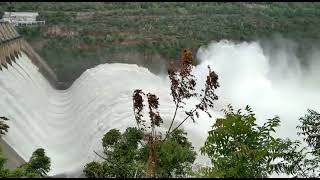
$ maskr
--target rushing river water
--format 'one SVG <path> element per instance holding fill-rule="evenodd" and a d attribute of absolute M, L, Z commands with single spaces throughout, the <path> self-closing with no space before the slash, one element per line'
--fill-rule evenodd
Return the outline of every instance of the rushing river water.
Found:
<path fill-rule="evenodd" d="M 54 175 L 64 173 L 70 176 L 78 176 L 85 164 L 95 159 L 99 159 L 92 151 L 102 151 L 101 138 L 110 128 L 118 128 L 123 131 L 129 126 L 136 126 L 132 108 L 132 94 L 135 89 L 142 89 L 146 92 L 151 92 L 158 95 L 160 99 L 160 112 L 164 120 L 164 130 L 168 127 L 170 119 L 173 115 L 174 105 L 170 95 L 170 85 L 166 76 L 153 74 L 146 69 L 137 65 L 121 64 L 102 64 L 86 71 L 66 90 L 55 90 L 39 72 L 37 67 L 33 65 L 26 55 L 22 54 L 8 70 L 4 69 L 0 73 L 0 107 L 2 115 L 6 116 L 10 119 L 8 123 L 10 127 L 8 134 L 4 137 L 5 141 L 23 158 L 27 161 L 35 149 L 40 147 L 45 149 L 52 162 L 52 169 L 49 174 Z M 258 123 L 263 123 L 267 119 L 279 115 L 281 119 L 281 126 L 278 130 L 280 136 L 284 137 L 297 138 L 295 128 L 299 123 L 298 119 L 305 114 L 308 108 L 317 109 L 320 105 L 319 85 L 315 84 L 320 78 L 316 60 L 311 68 L 306 72 L 300 66 L 295 55 L 281 49 L 268 54 L 257 42 L 235 44 L 230 41 L 212 42 L 208 47 L 199 49 L 198 58 L 201 62 L 193 71 L 199 83 L 199 88 L 203 84 L 208 71 L 207 64 L 219 75 L 220 88 L 218 90 L 219 100 L 212 111 L 213 118 L 211 119 L 204 115 L 194 123 L 190 121 L 184 124 L 183 128 L 188 132 L 188 136 L 197 150 L 203 145 L 208 131 L 216 118 L 223 115 L 220 110 L 230 103 L 237 108 L 244 108 L 247 104 L 252 107 L 258 118 Z M 207 159 L 199 156 L 195 163 L 205 164 L 209 163 Z M 183 109 L 178 116 L 177 123 L 183 119 Z M 189 106 L 198 100 L 194 99 L 190 101 Z"/>

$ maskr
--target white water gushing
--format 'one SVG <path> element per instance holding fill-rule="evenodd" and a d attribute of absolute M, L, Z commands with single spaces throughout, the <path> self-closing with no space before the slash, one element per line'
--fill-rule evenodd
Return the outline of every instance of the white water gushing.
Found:
<path fill-rule="evenodd" d="M 23 54 L 13 66 L 0 72 L 0 106 L 2 115 L 6 116 L 10 119 L 8 123 L 10 127 L 9 132 L 3 139 L 24 159 L 28 160 L 36 148 L 44 148 L 52 161 L 52 168 L 50 175 L 65 173 L 71 176 L 80 172 L 86 163 L 98 158 L 92 151 L 102 151 L 101 139 L 106 132 L 112 128 L 123 130 L 130 126 L 136 126 L 132 108 L 132 94 L 135 89 L 142 89 L 146 92 L 150 92 L 158 95 L 160 99 L 160 112 L 164 120 L 164 128 L 168 127 L 170 119 L 173 115 L 174 105 L 170 96 L 169 79 L 152 74 L 146 69 L 136 65 L 120 64 L 102 64 L 83 73 L 73 84 L 69 89 L 61 91 L 53 89 L 28 58 Z M 277 62 L 282 64 L 270 63 L 273 56 L 265 53 L 258 43 L 246 43 L 236 44 L 225 41 L 217 43 L 212 43 L 209 47 L 200 49 L 197 54 L 202 63 L 196 67 L 194 72 L 200 84 L 203 84 L 208 71 L 207 64 L 219 75 L 219 81 L 221 86 L 218 91 L 220 98 L 213 112 L 213 118 L 211 119 L 202 114 L 200 119 L 195 123 L 189 121 L 182 127 L 188 132 L 188 136 L 197 150 L 201 147 L 206 139 L 207 133 L 216 118 L 222 116 L 220 109 L 225 108 L 228 103 L 232 103 L 237 108 L 244 108 L 248 103 L 256 113 L 260 123 L 278 114 L 283 122 L 279 132 L 281 136 L 296 138 L 296 132 L 295 127 L 298 123 L 298 118 L 305 114 L 307 108 L 317 109 L 320 105 L 320 97 L 317 93 L 319 86 L 310 86 L 319 75 L 317 68 L 306 74 L 300 72 L 301 67 L 289 68 L 284 62 L 291 63 L 289 59 L 285 59 L 285 54 L 279 55 Z M 177 119 L 177 124 L 184 118 L 182 109 Z M 199 157 L 196 163 L 207 163 L 203 157 Z M 303 87 L 299 84 L 306 79 Z"/>

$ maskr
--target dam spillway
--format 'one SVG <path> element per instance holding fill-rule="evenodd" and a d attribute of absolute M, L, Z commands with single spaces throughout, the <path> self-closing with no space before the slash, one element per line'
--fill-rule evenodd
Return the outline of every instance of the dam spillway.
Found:
<path fill-rule="evenodd" d="M 169 81 L 165 75 L 155 75 L 145 68 L 136 65 L 122 64 L 102 64 L 87 70 L 66 90 L 58 90 L 55 86 L 55 75 L 50 69 L 24 40 L 16 33 L 12 35 L 13 30 L 0 26 L 0 31 L 12 36 L 1 36 L 1 43 L 0 102 L 1 115 L 8 117 L 9 132 L 3 138 L 26 162 L 36 148 L 44 148 L 51 159 L 52 165 L 49 175 L 66 174 L 71 177 L 77 177 L 86 163 L 95 160 L 100 160 L 93 151 L 102 152 L 101 138 L 109 129 L 116 128 L 123 130 L 130 126 L 136 126 L 132 109 L 132 93 L 136 88 L 159 95 L 160 112 L 164 121 L 164 129 L 169 126 L 169 120 L 173 115 L 174 105 L 170 96 Z M 207 72 L 207 65 L 217 72 L 221 86 L 218 90 L 219 100 L 212 111 L 213 119 L 203 116 L 193 124 L 191 120 L 181 127 L 186 130 L 191 141 L 197 150 L 202 146 L 209 130 L 216 117 L 221 117 L 222 113 L 220 110 L 230 103 L 239 108 L 244 108 L 248 103 L 257 114 L 259 124 L 267 119 L 279 115 L 281 119 L 280 136 L 295 137 L 296 133 L 295 127 L 298 123 L 298 118 L 302 116 L 308 108 L 317 109 L 320 105 L 319 86 L 313 84 L 319 79 L 320 72 L 317 68 L 307 74 L 300 73 L 300 66 L 293 68 L 286 66 L 292 56 L 286 52 L 278 53 L 280 58 L 265 53 L 258 42 L 236 44 L 226 41 L 212 43 L 209 47 L 200 49 L 197 54 L 201 62 L 193 71 L 201 86 Z M 178 124 L 183 118 L 184 111 L 180 110 L 176 123 Z M 275 59 L 280 62 L 278 66 L 271 65 L 270 61 Z M 204 157 L 198 157 L 197 163 L 206 163 Z M 197 98 L 190 101 L 196 102 Z M 320 61 L 315 61 L 315 65 Z"/>
<path fill-rule="evenodd" d="M 12 61 L 15 62 L 15 61 L 21 53 L 22 52 L 26 54 L 34 65 L 36 65 L 39 69 L 39 70 L 46 78 L 51 84 L 52 86 L 56 88 L 57 86 L 57 77 L 53 71 L 48 65 L 34 50 L 23 38 L 11 24 L 7 22 L 0 22 L 0 71 L 4 66 L 4 68 L 8 68 L 8 64 L 12 66 Z"/>
<path fill-rule="evenodd" d="M 148 70 L 137 65 L 119 64 L 104 64 L 88 70 L 74 82 L 72 86 L 66 90 L 57 90 L 54 86 L 54 75 L 50 76 L 50 72 L 43 62 L 39 62 L 38 56 L 16 32 L 15 36 L 10 36 L 3 38 L 2 45 L 3 49 L 2 53 L 3 59 L 0 74 L 0 106 L 2 115 L 8 117 L 9 132 L 3 138 L 25 161 L 29 159 L 33 151 L 38 148 L 44 148 L 53 163 L 49 175 L 66 174 L 72 177 L 77 177 L 86 163 L 98 158 L 93 151 L 102 152 L 101 139 L 106 132 L 112 128 L 123 130 L 128 127 L 136 125 L 132 111 L 132 94 L 134 90 L 142 88 L 146 91 L 156 93 L 160 98 L 163 116 L 165 121 L 171 118 L 174 105 L 169 95 L 168 81 L 153 74 Z M 11 27 L 7 24 L 1 27 Z M 164 127 L 169 125 L 166 121 Z M 206 131 L 201 131 L 204 136 Z"/>

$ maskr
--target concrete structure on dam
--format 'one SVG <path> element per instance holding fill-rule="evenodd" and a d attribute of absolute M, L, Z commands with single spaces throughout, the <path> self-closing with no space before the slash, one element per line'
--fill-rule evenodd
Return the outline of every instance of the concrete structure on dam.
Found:
<path fill-rule="evenodd" d="M 20 52 L 24 52 L 32 61 L 32 63 L 36 65 L 39 69 L 39 70 L 46 78 L 51 84 L 53 87 L 58 88 L 57 77 L 53 71 L 47 64 L 34 50 L 23 38 L 17 31 L 12 24 L 11 24 L 7 22 L 0 22 L 0 65 L 0 70 L 2 70 L 2 68 L 6 68 L 14 62 Z"/>
<path fill-rule="evenodd" d="M 10 22 L 12 25 L 17 26 L 33 26 L 44 25 L 45 23 L 45 21 L 38 21 L 37 18 L 39 15 L 39 13 L 37 12 L 4 12 L 4 14 L 1 20 L 0 21 L 6 22 Z"/>
<path fill-rule="evenodd" d="M 51 69 L 22 37 L 13 26 L 13 25 L 7 22 L 0 22 L 0 68 L 1 72 L 4 68 L 8 69 L 12 64 L 16 62 L 16 59 L 21 52 L 24 52 L 39 69 L 39 70 L 46 78 L 54 88 L 57 88 L 57 78 L 55 74 Z M 0 139 L 0 146 L 3 153 L 8 160 L 6 164 L 7 168 L 15 168 L 25 162 L 4 140 Z M 10 127 L 9 130 L 10 132 Z"/>

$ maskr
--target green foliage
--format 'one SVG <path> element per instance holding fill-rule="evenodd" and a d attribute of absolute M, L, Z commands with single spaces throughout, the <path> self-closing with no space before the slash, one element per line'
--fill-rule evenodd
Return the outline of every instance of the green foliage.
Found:
<path fill-rule="evenodd" d="M 179 177 L 186 177 L 191 171 L 191 166 L 195 160 L 196 154 L 192 145 L 188 140 L 184 131 L 180 129 L 175 130 L 171 136 L 160 144 L 157 150 L 159 155 L 159 157 L 156 168 L 156 177 L 166 178 Z M 149 146 L 143 146 L 140 152 L 141 156 L 144 160 L 146 163 L 148 158 L 149 152 Z"/>
<path fill-rule="evenodd" d="M 181 130 L 182 129 L 177 129 L 177 130 L 173 132 L 172 137 L 169 138 L 161 144 L 159 152 L 160 157 L 157 169 L 157 177 L 185 177 L 190 169 L 191 171 L 191 166 L 194 161 L 196 156 L 196 152 L 195 152 L 191 142 L 189 142 L 186 136 L 186 133 Z"/>
<path fill-rule="evenodd" d="M 5 169 L 5 164 L 7 160 L 4 156 L 0 147 L 0 177 L 8 177 L 9 173 L 9 170 L 7 169 Z"/>
<path fill-rule="evenodd" d="M 92 161 L 94 162 L 91 162 L 87 164 L 86 165 L 83 172 L 84 172 L 87 178 L 99 178 L 104 177 L 104 170 L 102 166 L 103 165 L 98 162 Z"/>
<path fill-rule="evenodd" d="M 46 26 L 39 31 L 39 35 L 28 33 L 34 28 L 20 28 L 21 33 L 33 46 L 38 53 L 56 70 L 59 80 L 72 83 L 83 71 L 100 63 L 108 63 L 117 56 L 121 56 L 124 52 L 133 51 L 143 54 L 145 52 L 158 53 L 167 60 L 178 59 L 180 47 L 189 47 L 196 49 L 212 40 L 218 40 L 225 39 L 250 41 L 256 38 L 270 37 L 273 33 L 281 33 L 295 40 L 319 38 L 319 33 L 315 30 L 320 26 L 319 11 L 320 3 L 216 3 L 196 2 L 186 3 L 180 2 L 128 3 L 124 4 L 95 2 L 87 3 L 52 3 L 48 2 L 44 3 L 27 2 L 13 3 L 1 3 L 0 11 L 8 11 L 12 6 L 17 11 L 37 11 L 40 15 L 39 20 L 46 20 Z M 53 26 L 74 31 L 75 35 L 70 36 L 52 35 L 45 36 L 47 29 Z M 70 44 L 62 40 L 57 42 L 51 47 L 47 46 L 60 37 L 64 39 L 70 38 Z M 75 49 L 84 56 L 77 57 L 77 53 L 70 55 L 71 49 Z M 139 63 L 147 68 L 151 67 L 141 59 Z M 127 62 L 120 57 L 114 61 Z M 94 52 L 94 56 L 88 58 L 88 54 Z M 60 53 L 61 57 L 57 58 L 56 53 Z M 63 62 L 63 67 L 57 61 Z M 114 46 L 121 47 L 114 50 Z"/>
<path fill-rule="evenodd" d="M 149 148 L 143 141 L 144 135 L 142 131 L 136 128 L 128 127 L 125 132 L 121 134 L 119 130 L 113 129 L 106 133 L 102 139 L 102 143 L 104 150 L 105 157 L 103 157 L 104 161 L 100 163 L 94 161 L 87 164 L 84 169 L 85 176 L 89 178 L 125 177 L 144 177 L 144 171 L 148 158 Z M 157 177 L 184 177 L 190 169 L 196 155 L 191 144 L 186 137 L 186 133 L 181 130 L 177 130 L 174 134 L 163 143 L 158 149 L 160 157 L 159 164 L 157 168 Z"/>
<path fill-rule="evenodd" d="M 104 149 L 104 153 L 106 156 L 104 159 L 105 161 L 101 163 L 95 162 L 90 163 L 85 166 L 84 171 L 86 177 L 117 177 L 121 178 L 130 177 L 134 177 L 135 173 L 138 174 L 135 176 L 140 176 L 143 167 L 141 167 L 141 160 L 138 156 L 138 146 L 141 142 L 143 137 L 143 133 L 139 130 L 135 128 L 127 128 L 125 132 L 122 135 L 119 130 L 113 129 L 108 132 L 104 136 L 102 140 L 102 144 Z"/>
<path fill-rule="evenodd" d="M 40 176 L 41 177 L 45 177 L 50 170 L 50 167 L 51 163 L 50 158 L 45 155 L 45 153 L 44 149 L 40 148 L 33 152 L 33 153 L 28 163 L 27 162 L 26 171 L 27 172 L 33 173 Z"/>
<path fill-rule="evenodd" d="M 308 110 L 308 112 L 305 116 L 300 118 L 301 125 L 296 127 L 299 130 L 298 135 L 303 135 L 303 139 L 307 144 L 307 146 L 302 148 L 301 150 L 297 152 L 295 157 L 292 160 L 292 164 L 290 168 L 294 171 L 295 177 L 312 178 L 319 178 L 320 176 L 320 133 L 319 129 L 320 119 L 320 114 L 316 111 L 312 110 Z"/>
<path fill-rule="evenodd" d="M 117 143 L 120 140 L 121 136 L 121 135 L 120 131 L 116 129 L 114 129 L 110 130 L 108 133 L 107 132 L 104 136 L 102 140 L 102 144 L 104 148 L 107 148 L 111 146 L 114 146 L 116 142 Z"/>
<path fill-rule="evenodd" d="M 17 168 L 13 170 L 6 169 L 5 166 L 4 166 L 7 160 L 3 155 L 1 148 L 0 149 L 0 177 L 2 178 L 11 177 L 9 178 L 26 177 L 35 178 L 35 177 L 39 178 L 40 177 L 46 177 L 48 172 L 50 171 L 51 162 L 49 157 L 46 156 L 45 153 L 44 149 L 40 148 L 33 152 L 33 153 L 28 163 L 26 163 Z M 0 137 L 5 134 L 8 130 L 9 127 L 4 121 L 10 120 L 8 118 L 1 116 L 0 119 L 1 119 L 0 124 Z"/>
<path fill-rule="evenodd" d="M 27 41 L 31 40 L 35 41 L 36 40 L 40 40 L 41 42 L 41 31 L 40 27 L 28 27 L 26 28 L 18 28 L 19 33 L 22 34 L 23 34 Z"/>
<path fill-rule="evenodd" d="M 33 153 L 29 161 L 29 162 L 26 163 L 15 169 L 11 170 L 4 167 L 6 160 L 3 156 L 3 155 L 0 151 L 0 177 L 3 178 L 7 177 L 8 178 L 37 178 L 46 177 L 48 172 L 49 172 L 51 163 L 50 162 L 50 158 L 48 158 L 45 154 L 45 153 L 44 149 L 40 148 L 33 152 Z"/>
<path fill-rule="evenodd" d="M 50 158 L 45 155 L 45 150 L 41 148 L 35 150 L 32 155 L 29 161 L 29 162 L 26 163 L 17 168 L 12 170 L 5 168 L 5 164 L 7 160 L 4 156 L 0 147 L 0 177 L 3 178 L 9 177 L 10 178 L 23 178 L 21 177 L 35 178 L 46 177 L 48 172 L 50 171 L 51 162 Z M 5 134 L 8 130 L 9 126 L 4 122 L 10 119 L 3 116 L 1 116 L 0 119 L 1 119 L 0 124 L 0 137 Z"/>
<path fill-rule="evenodd" d="M 213 126 L 212 130 L 209 131 L 209 135 L 205 143 L 204 147 L 201 148 L 201 153 L 208 155 L 211 159 L 213 166 L 206 171 L 206 175 L 210 177 L 248 177 L 257 178 L 266 177 L 272 173 L 288 172 L 288 163 L 286 160 L 295 155 L 294 150 L 298 143 L 274 137 L 275 129 L 280 123 L 279 116 L 269 120 L 261 127 L 255 124 L 256 120 L 255 115 L 248 105 L 245 109 L 246 113 L 243 114 L 240 109 L 236 111 L 233 110 L 232 106 L 230 106 L 225 112 L 225 118 L 221 118 L 217 119 Z M 281 161 L 276 163 L 275 160 Z"/>
<path fill-rule="evenodd" d="M 297 127 L 301 132 L 298 133 L 299 135 L 303 135 L 304 137 L 304 141 L 306 141 L 310 148 L 311 146 L 312 150 L 312 154 L 318 156 L 320 156 L 320 127 L 319 129 L 320 121 L 320 114 L 317 112 L 313 110 L 308 110 L 308 115 L 307 113 L 304 117 L 300 118 L 300 123 L 301 121 L 302 125 Z"/>

